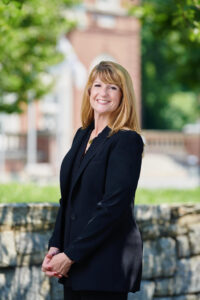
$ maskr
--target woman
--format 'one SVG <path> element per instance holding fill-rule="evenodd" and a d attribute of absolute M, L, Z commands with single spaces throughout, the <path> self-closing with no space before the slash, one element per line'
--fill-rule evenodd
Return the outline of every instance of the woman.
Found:
<path fill-rule="evenodd" d="M 108 61 L 103 61 L 94 67 L 90 75 L 84 91 L 81 114 L 83 126 L 77 130 L 71 148 L 62 161 L 60 175 L 61 200 L 53 234 L 49 242 L 49 250 L 43 262 L 42 269 L 47 275 L 57 277 L 64 286 L 64 299 L 89 300 L 123 300 L 127 299 L 128 292 L 137 292 L 140 288 L 142 265 L 142 240 L 133 213 L 135 193 L 140 173 L 143 148 L 143 144 L 137 119 L 132 81 L 127 71 L 119 64 Z"/>

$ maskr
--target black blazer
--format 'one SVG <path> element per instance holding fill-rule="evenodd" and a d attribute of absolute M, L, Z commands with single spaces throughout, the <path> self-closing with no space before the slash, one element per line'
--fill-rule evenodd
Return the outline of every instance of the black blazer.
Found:
<path fill-rule="evenodd" d="M 85 129 L 79 128 L 75 135 L 71 148 L 65 156 L 61 164 L 60 177 L 60 183 L 61 195 L 60 204 L 53 233 L 49 243 L 49 247 L 54 246 L 65 252 L 75 262 L 68 273 L 70 278 L 71 284 L 73 290 L 86 290 L 132 292 L 138 291 L 140 287 L 142 268 L 142 253 L 143 245 L 140 233 L 133 214 L 135 192 L 140 174 L 143 148 L 143 141 L 141 137 L 137 132 L 129 130 L 120 130 L 112 136 L 107 138 L 110 129 L 107 125 L 100 134 L 101 138 L 97 138 L 95 143 L 93 142 L 89 148 L 72 182 L 70 180 L 70 171 L 73 161 L 81 143 L 87 135 L 88 131 L 94 127 L 94 121 Z M 64 219 L 67 214 L 70 215 L 70 225 L 64 230 Z M 67 209 L 71 211 L 66 211 L 66 201 L 70 201 Z M 66 279 L 63 278 L 58 281 L 64 284 Z M 65 238 L 67 234 L 69 238 Z"/>

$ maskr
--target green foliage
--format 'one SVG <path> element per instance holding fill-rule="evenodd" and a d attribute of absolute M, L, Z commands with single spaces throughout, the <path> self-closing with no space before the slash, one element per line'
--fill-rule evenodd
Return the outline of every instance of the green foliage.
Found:
<path fill-rule="evenodd" d="M 139 6 L 132 5 L 129 10 L 130 14 L 135 16 L 140 19 L 144 23 L 154 27 L 150 27 L 154 35 L 157 34 L 160 38 L 165 37 L 166 33 L 168 34 L 170 30 L 174 30 L 181 31 L 180 35 L 186 34 L 185 39 L 200 42 L 200 0 L 168 0 L 164 1 L 160 0 L 143 0 L 141 5 Z"/>
<path fill-rule="evenodd" d="M 181 92 L 177 92 L 179 93 L 175 93 L 170 97 L 169 98 L 169 104 L 163 112 L 164 116 L 162 117 L 168 121 L 168 127 L 170 127 L 170 124 L 174 124 L 172 125 L 177 129 L 181 130 L 185 124 L 192 123 L 193 123 L 198 119 L 199 115 L 199 108 L 198 104 L 196 100 L 196 95 L 193 93 Z"/>
<path fill-rule="evenodd" d="M 184 124 L 191 120 L 195 121 L 197 117 L 196 113 L 193 109 L 183 113 L 181 107 L 174 104 L 174 98 L 172 95 L 180 92 L 193 93 L 192 99 L 194 106 L 198 109 L 200 104 L 198 104 L 198 96 L 200 92 L 200 84 L 199 86 L 200 77 L 200 1 L 190 0 L 168 0 L 164 1 L 158 0 L 144 0 L 140 6 L 132 6 L 129 13 L 139 18 L 142 23 L 142 84 L 143 106 L 143 127 L 147 129 L 181 129 Z M 188 98 L 183 96 L 182 100 Z M 177 116 L 179 120 L 177 123 Z"/>
<path fill-rule="evenodd" d="M 0 3 L 0 66 L 0 111 L 5 111 L 9 113 L 22 111 L 23 103 L 41 98 L 49 89 L 53 84 L 52 80 L 48 74 L 50 66 L 55 65 L 63 59 L 62 55 L 57 51 L 56 46 L 57 41 L 60 35 L 66 33 L 77 25 L 73 22 L 67 20 L 64 14 L 65 9 L 78 1 L 66 0 L 45 0 L 41 1 L 37 0 L 19 0 L 13 1 L 5 0 Z"/>

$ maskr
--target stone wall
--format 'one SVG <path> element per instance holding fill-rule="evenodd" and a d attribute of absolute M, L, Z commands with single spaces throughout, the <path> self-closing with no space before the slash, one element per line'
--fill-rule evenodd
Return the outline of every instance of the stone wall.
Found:
<path fill-rule="evenodd" d="M 129 300 L 195 300 L 200 299 L 200 205 L 166 205 L 152 206 L 142 205 L 135 208 L 136 219 L 141 231 L 144 242 L 144 256 L 143 279 L 140 293 L 129 293 Z M 55 204 L 44 203 L 42 204 L 0 204 L 0 300 L 44 300 L 58 300 L 63 299 L 62 285 L 58 284 L 56 278 L 50 279 L 41 272 L 41 264 L 44 256 L 47 250 L 48 241 L 51 234 L 57 211 L 59 205 Z"/>

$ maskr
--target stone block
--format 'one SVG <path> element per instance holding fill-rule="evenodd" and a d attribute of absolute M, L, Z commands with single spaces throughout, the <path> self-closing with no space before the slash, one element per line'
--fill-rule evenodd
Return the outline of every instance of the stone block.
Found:
<path fill-rule="evenodd" d="M 63 286 L 62 284 L 58 283 L 58 279 L 56 278 L 52 278 L 50 279 L 51 285 L 51 299 L 54 300 L 60 300 L 64 299 Z"/>
<path fill-rule="evenodd" d="M 173 223 L 173 221 L 168 228 L 166 228 L 167 231 L 169 236 L 174 237 L 176 237 L 180 235 L 186 235 L 188 233 L 188 229 L 187 226 L 184 226 L 182 225 L 178 222 Z"/>
<path fill-rule="evenodd" d="M 162 298 L 158 297 L 152 299 L 154 300 L 200 300 L 200 294 L 190 294 L 186 295 L 182 295 L 173 297 L 160 297 Z"/>
<path fill-rule="evenodd" d="M 17 265 L 22 266 L 26 266 L 36 264 L 41 264 L 47 251 L 48 245 L 48 241 L 52 233 L 48 232 L 16 232 L 15 237 L 17 256 Z"/>
<path fill-rule="evenodd" d="M 19 300 L 51 300 L 50 295 L 50 287 L 49 278 L 42 272 L 40 267 L 34 267 L 29 268 L 25 267 L 12 269 L 5 269 L 5 273 L 6 283 L 0 290 L 0 299 L 3 300 L 14 300 L 12 299 Z"/>
<path fill-rule="evenodd" d="M 188 257 L 190 256 L 190 246 L 188 238 L 186 235 L 182 235 L 184 236 L 178 236 L 177 239 L 177 244 L 178 256 L 179 258 Z"/>
<path fill-rule="evenodd" d="M 143 271 L 142 278 L 145 279 L 149 279 L 161 277 L 165 277 L 172 276 L 174 273 L 176 269 L 176 245 L 175 241 L 171 238 L 164 238 L 164 237 L 154 241 L 145 241 L 144 243 L 143 260 Z"/>
<path fill-rule="evenodd" d="M 14 235 L 13 231 L 3 231 L 5 232 L 0 232 L 0 267 L 2 267 L 15 266 L 17 262 L 17 256 L 14 239 Z"/>
<path fill-rule="evenodd" d="M 158 297 L 151 299 L 153 300 L 173 300 L 173 298 L 171 297 L 163 297 L 159 298 L 161 297 L 156 298 Z"/>
<path fill-rule="evenodd" d="M 170 205 L 171 214 L 172 218 L 176 218 L 176 219 L 183 216 L 188 215 L 196 214 L 200 214 L 200 204 L 182 204 L 180 205 L 176 204 L 174 205 Z"/>
<path fill-rule="evenodd" d="M 145 224 L 140 223 L 139 225 L 139 229 L 140 229 L 143 240 L 154 240 L 163 236 L 169 236 L 168 229 L 167 231 L 168 226 L 167 224 L 163 225 L 159 224 L 151 224 L 143 223 Z"/>
<path fill-rule="evenodd" d="M 26 204 L 18 203 L 12 204 L 0 204 L 0 226 L 3 228 L 23 227 L 27 230 L 28 229 L 44 229 L 51 228 L 55 222 L 56 217 L 59 204 L 43 203 L 30 203 Z"/>
<path fill-rule="evenodd" d="M 199 295 L 200 296 L 200 294 L 198 295 L 199 294 L 195 294 L 191 295 L 193 294 L 189 294 L 187 295 L 183 295 L 176 297 L 172 297 L 172 300 L 199 300 L 200 299 Z"/>
<path fill-rule="evenodd" d="M 7 225 L 9 225 L 11 227 L 13 223 L 13 217 L 12 208 L 12 204 L 11 206 L 9 205 L 0 203 L 0 225 L 1 227 Z"/>
<path fill-rule="evenodd" d="M 155 292 L 155 296 L 163 296 L 170 295 L 168 296 L 184 294 L 200 293 L 200 256 L 195 256 L 187 259 L 186 258 L 180 259 L 177 263 L 177 270 L 173 278 L 163 279 L 157 279 L 156 282 Z"/>
<path fill-rule="evenodd" d="M 188 232 L 188 228 L 189 227 L 180 225 L 178 222 L 172 223 L 174 222 L 166 222 L 162 224 L 159 224 L 153 221 L 150 223 L 139 223 L 139 228 L 141 232 L 143 240 L 149 240 L 155 239 L 161 237 L 173 237 L 175 238 L 180 235 L 186 235 Z"/>
<path fill-rule="evenodd" d="M 128 300 L 151 300 L 153 296 L 155 287 L 155 283 L 152 281 L 142 281 L 141 284 L 141 290 L 135 293 L 129 293 L 128 296 Z"/>
<path fill-rule="evenodd" d="M 191 224 L 199 224 L 200 222 L 200 214 L 193 214 L 189 215 L 186 215 L 182 217 L 179 218 L 178 221 L 177 221 L 180 226 L 187 226 Z"/>
<path fill-rule="evenodd" d="M 137 222 L 150 222 L 153 220 L 158 222 L 159 223 L 163 223 L 163 221 L 169 221 L 171 217 L 170 209 L 169 205 L 165 204 L 160 204 L 162 205 L 145 205 L 135 206 L 135 216 L 137 220 Z"/>
<path fill-rule="evenodd" d="M 191 248 L 191 252 L 193 256 L 194 255 L 200 254 L 200 224 L 193 224 L 189 226 L 189 239 Z"/>
<path fill-rule="evenodd" d="M 5 285 L 6 283 L 6 278 L 4 273 L 0 273 L 0 292 L 1 290 Z"/>

